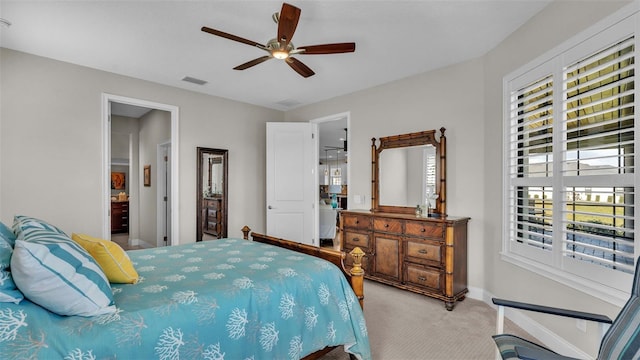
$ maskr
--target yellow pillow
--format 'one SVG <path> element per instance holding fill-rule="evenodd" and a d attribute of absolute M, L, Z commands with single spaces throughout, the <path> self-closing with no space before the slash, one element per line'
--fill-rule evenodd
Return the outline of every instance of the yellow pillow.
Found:
<path fill-rule="evenodd" d="M 85 234 L 80 234 L 72 233 L 72 239 L 85 249 L 96 261 L 102 269 L 110 282 L 115 283 L 137 283 L 139 276 L 125 251 L 116 243 L 111 241 L 92 237 Z"/>

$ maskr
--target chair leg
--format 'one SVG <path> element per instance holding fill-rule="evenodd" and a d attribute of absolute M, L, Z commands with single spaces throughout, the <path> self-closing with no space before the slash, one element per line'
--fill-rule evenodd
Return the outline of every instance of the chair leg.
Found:
<path fill-rule="evenodd" d="M 611 326 L 611 324 L 605 323 L 599 323 L 599 327 L 600 337 L 601 341 L 604 337 L 604 336 L 608 330 Z"/>
<path fill-rule="evenodd" d="M 496 330 L 496 334 L 503 334 L 504 324 L 504 306 L 499 305 L 497 311 L 497 319 Z M 496 346 L 496 360 L 501 360 L 502 358 L 499 350 Z"/>

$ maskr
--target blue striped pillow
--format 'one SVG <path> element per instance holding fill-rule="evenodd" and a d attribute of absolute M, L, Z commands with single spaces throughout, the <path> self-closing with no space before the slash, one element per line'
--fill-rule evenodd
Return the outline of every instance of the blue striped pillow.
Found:
<path fill-rule="evenodd" d="M 14 218 L 13 227 L 13 231 L 17 237 L 21 239 L 28 234 L 33 231 L 42 230 L 46 230 L 48 231 L 66 235 L 62 230 L 50 224 L 45 221 L 35 218 L 27 216 L 21 215 L 15 215 Z"/>
<path fill-rule="evenodd" d="M 62 315 L 72 315 L 91 316 L 112 313 L 116 310 L 110 285 L 102 270 L 92 257 L 87 252 L 64 233 L 48 226 L 42 226 L 31 221 L 19 224 L 14 223 L 14 229 L 19 229 L 18 237 L 16 241 L 11 262 L 11 267 L 14 280 L 17 286 L 29 300 L 55 313 Z"/>
<path fill-rule="evenodd" d="M 14 282 L 10 268 L 10 263 L 16 238 L 14 234 L 7 226 L 0 222 L 0 302 L 9 302 L 18 303 L 23 299 L 23 295 L 17 288 Z"/>

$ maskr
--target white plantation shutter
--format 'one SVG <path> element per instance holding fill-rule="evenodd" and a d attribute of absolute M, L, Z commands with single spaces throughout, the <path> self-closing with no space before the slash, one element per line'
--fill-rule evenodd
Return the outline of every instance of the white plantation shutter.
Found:
<path fill-rule="evenodd" d="M 553 136 L 553 80 L 551 74 L 513 90 L 510 97 L 510 115 L 511 119 L 510 130 L 509 153 L 510 161 L 508 169 L 510 188 L 509 194 L 510 214 L 509 228 L 512 242 L 529 245 L 539 249 L 548 250 L 552 249 L 552 220 L 550 215 L 552 210 L 551 195 L 552 188 Z"/>
<path fill-rule="evenodd" d="M 504 78 L 505 150 L 504 177 L 505 181 L 504 208 L 505 223 L 503 253 L 513 263 L 606 299 L 615 290 L 616 295 L 629 291 L 636 257 L 640 252 L 635 240 L 635 209 L 636 189 L 640 184 L 635 169 L 637 162 L 635 154 L 637 134 L 635 108 L 636 89 L 635 78 L 637 49 L 635 31 L 639 15 L 635 14 L 608 25 L 586 37 L 574 39 L 572 46 L 564 46 Z"/>
<path fill-rule="evenodd" d="M 631 37 L 570 65 L 564 71 L 564 91 L 563 96 L 565 103 L 563 134 L 563 192 L 562 196 L 563 202 L 563 255 L 629 273 L 633 273 L 634 257 L 634 146 L 635 142 L 634 109 L 634 38 Z"/>

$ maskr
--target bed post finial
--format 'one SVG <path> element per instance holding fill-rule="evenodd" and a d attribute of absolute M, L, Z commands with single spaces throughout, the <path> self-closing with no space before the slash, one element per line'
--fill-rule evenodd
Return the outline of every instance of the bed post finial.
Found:
<path fill-rule="evenodd" d="M 251 229 L 247 226 L 245 225 L 241 230 L 243 233 L 243 239 L 248 240 L 249 231 L 250 233 Z"/>
<path fill-rule="evenodd" d="M 363 258 L 365 254 L 359 247 L 355 247 L 350 253 L 353 259 L 353 266 L 351 270 L 351 274 L 355 276 L 359 276 L 364 274 L 364 271 L 362 267 L 362 258 Z"/>
<path fill-rule="evenodd" d="M 362 258 L 366 255 L 359 247 L 355 247 L 349 254 L 353 260 L 353 265 L 350 271 L 351 277 L 351 284 L 355 294 L 359 301 L 361 308 L 363 308 L 364 296 L 364 271 L 362 267 Z"/>

